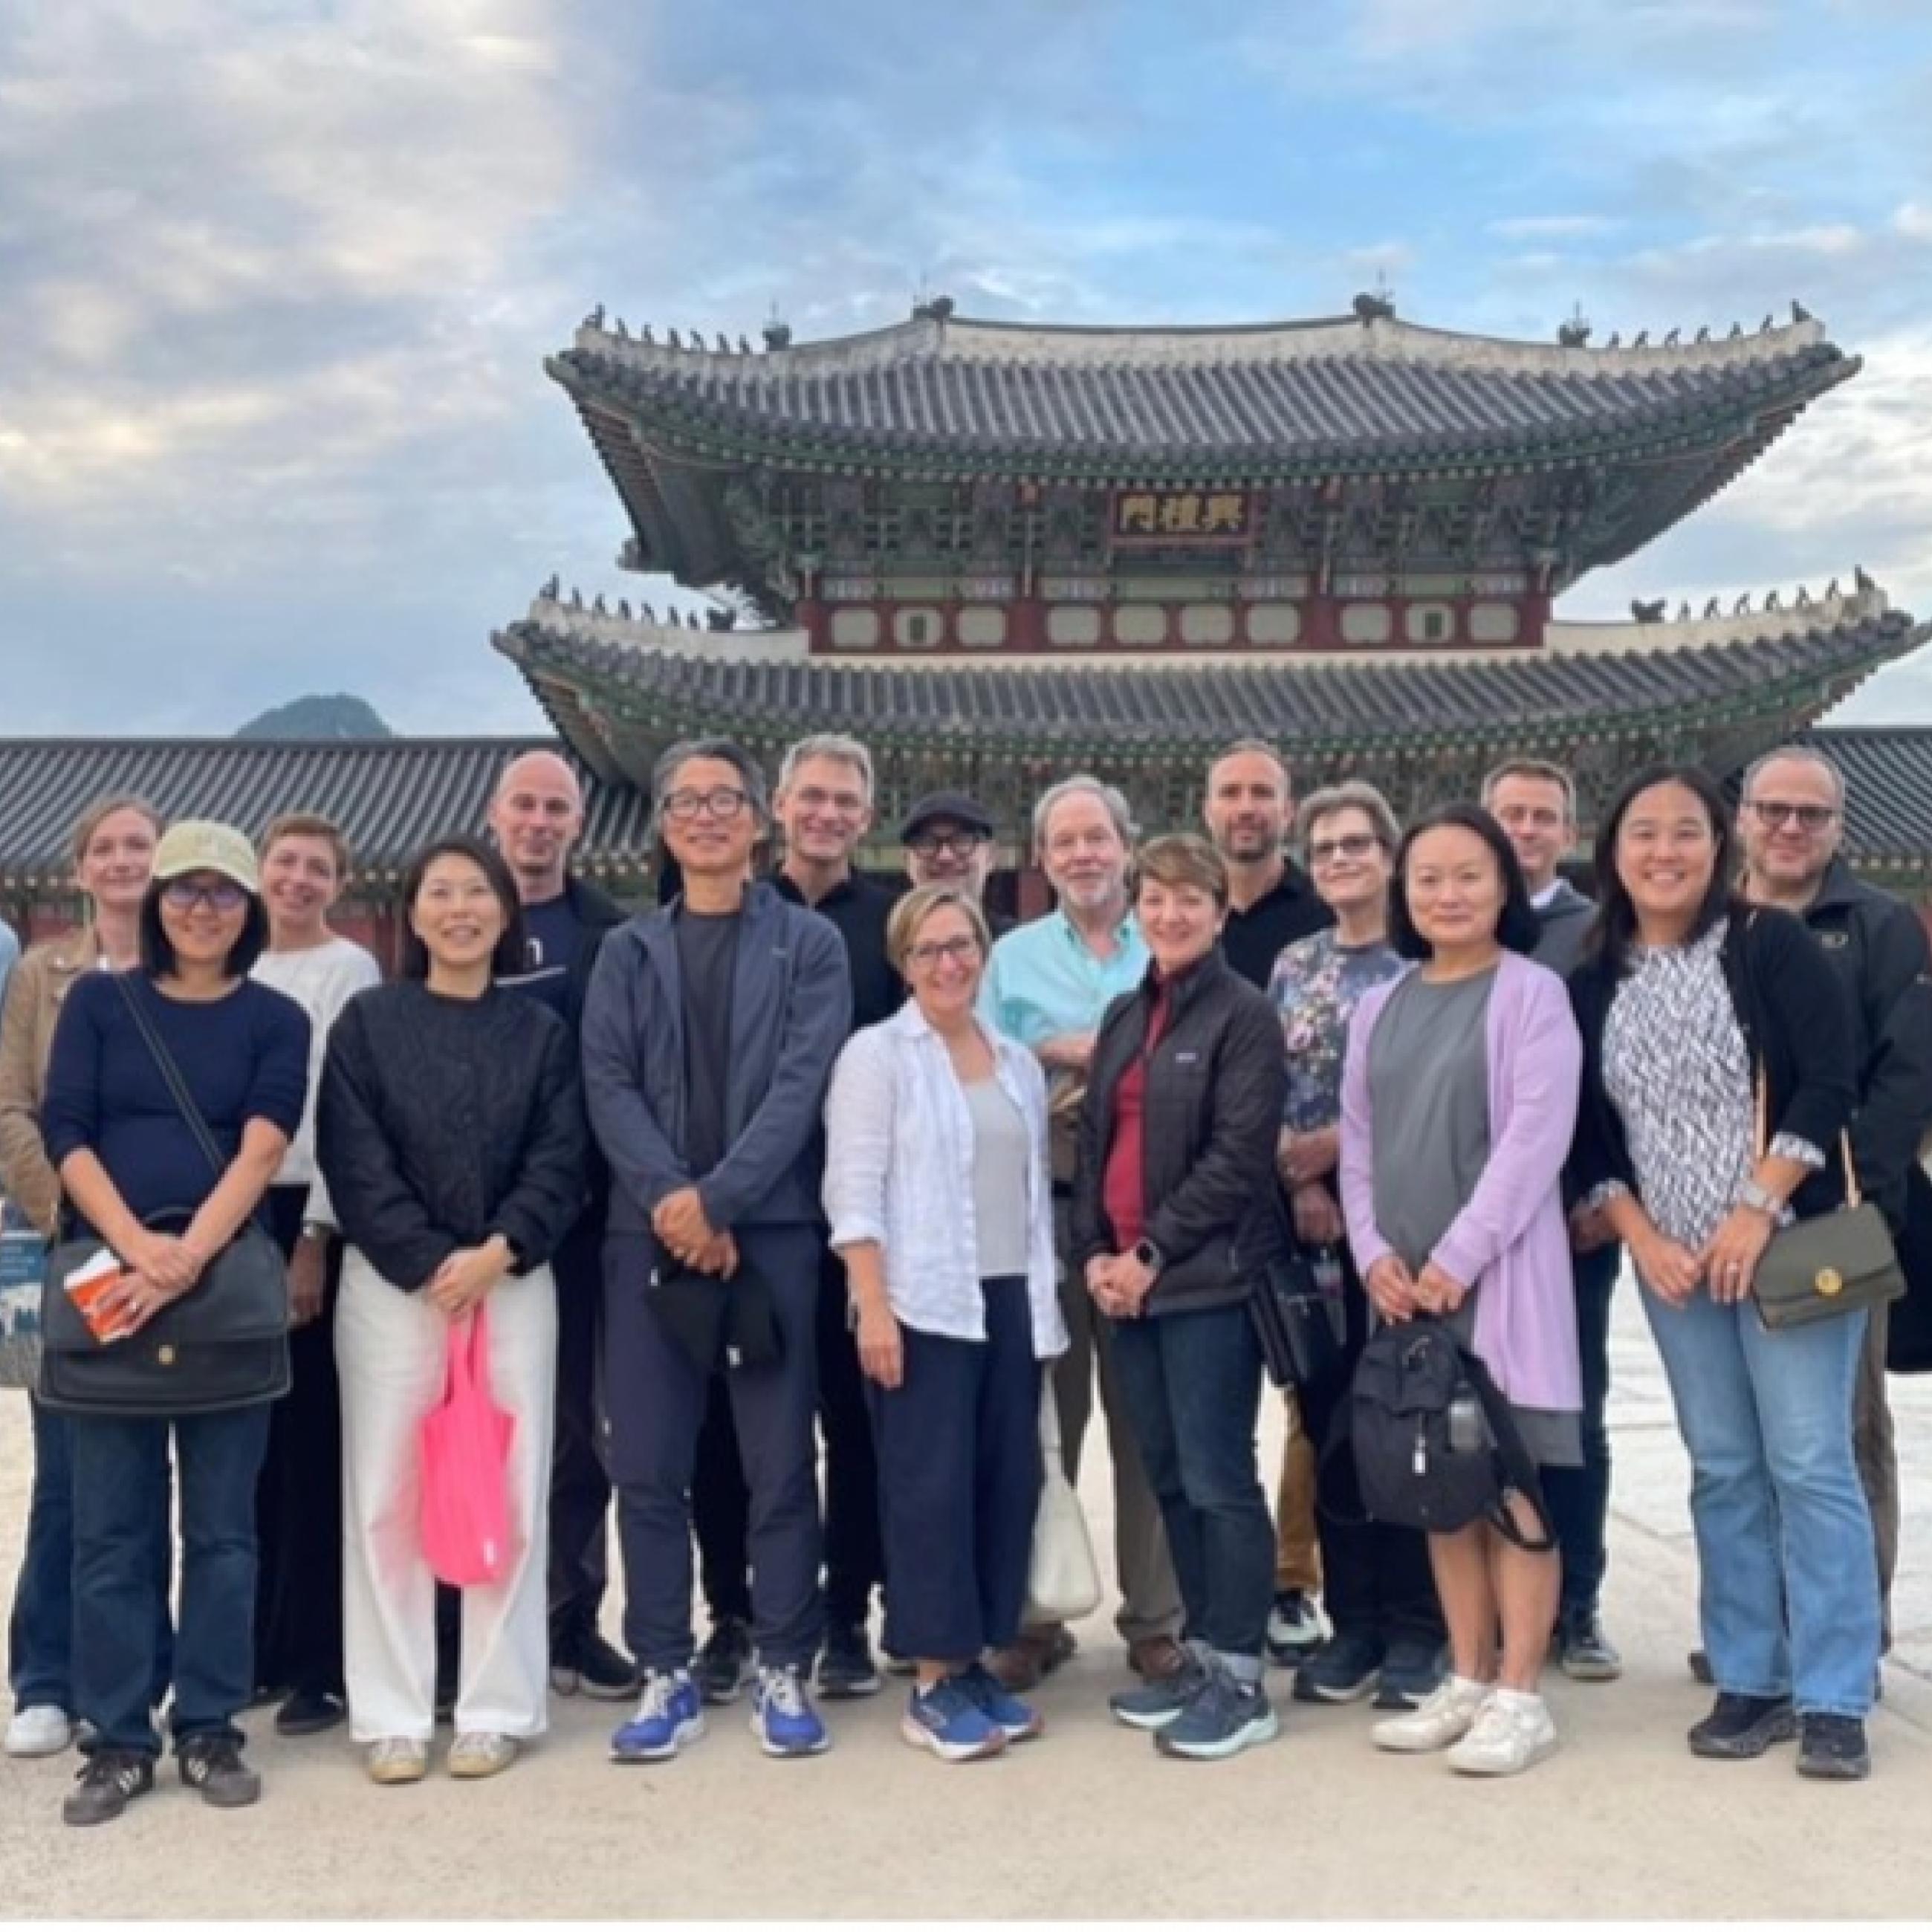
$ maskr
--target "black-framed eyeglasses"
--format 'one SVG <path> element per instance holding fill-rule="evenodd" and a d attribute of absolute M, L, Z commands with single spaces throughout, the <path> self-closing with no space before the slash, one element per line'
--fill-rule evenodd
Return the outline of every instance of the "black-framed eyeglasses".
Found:
<path fill-rule="evenodd" d="M 1747 808 L 1768 829 L 1775 830 L 1789 820 L 1805 832 L 1815 833 L 1826 829 L 1838 815 L 1836 807 L 1814 803 L 1766 800 L 1746 800 Z"/>
<path fill-rule="evenodd" d="M 964 829 L 946 833 L 923 832 L 908 842 L 908 849 L 921 857 L 930 860 L 945 853 L 959 858 L 968 857 L 987 842 L 986 836 L 975 830 Z"/>
<path fill-rule="evenodd" d="M 1352 860 L 1362 859 L 1376 848 L 1380 842 L 1370 833 L 1352 833 L 1310 843 L 1307 854 L 1310 866 L 1322 866 L 1340 858 Z"/>
<path fill-rule="evenodd" d="M 162 898 L 173 910 L 188 912 L 200 904 L 219 914 L 230 914 L 242 908 L 249 897 L 244 888 L 232 881 L 223 880 L 203 884 L 187 878 L 169 881 L 163 887 Z"/>
<path fill-rule="evenodd" d="M 662 801 L 662 810 L 666 818 L 686 822 L 704 816 L 721 820 L 735 817 L 748 802 L 748 794 L 737 788 L 720 786 L 706 790 L 682 789 L 668 793 Z"/>

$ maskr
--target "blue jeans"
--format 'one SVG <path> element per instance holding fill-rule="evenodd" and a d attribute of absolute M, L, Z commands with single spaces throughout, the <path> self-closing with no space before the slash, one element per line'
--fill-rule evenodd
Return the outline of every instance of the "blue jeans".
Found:
<path fill-rule="evenodd" d="M 1608 1342 L 1613 1294 L 1624 1250 L 1615 1243 L 1573 1256 L 1582 1382 L 1581 1441 L 1583 1460 L 1580 1466 L 1545 1466 L 1541 1472 L 1544 1492 L 1562 1558 L 1562 1605 L 1565 1614 L 1594 1614 L 1606 1568 L 1606 1523 L 1611 1479 L 1610 1446 L 1605 1417 L 1610 1377 Z"/>
<path fill-rule="evenodd" d="M 1186 1635 L 1227 1656 L 1260 1658 L 1273 1592 L 1274 1535 L 1256 1460 L 1256 1431 L 1263 1370 L 1259 1350 L 1246 1304 L 1115 1322 L 1112 1329 L 1117 1371 L 1146 1472 L 1162 1513 L 1186 1613 Z"/>
<path fill-rule="evenodd" d="M 1764 1328 L 1754 1301 L 1720 1306 L 1701 1290 L 1678 1309 L 1646 1291 L 1642 1299 L 1671 1388 L 1679 1430 L 1694 1465 L 1691 1507 L 1700 1560 L 1701 1630 L 1718 1688 L 1753 1696 L 1792 1696 L 1799 1711 L 1862 1718 L 1870 1704 L 1880 1654 L 1879 1592 L 1870 1520 L 1856 1466 L 1852 1438 L 1852 1394 L 1866 1322 L 1862 1312 L 1774 1333 Z"/>
<path fill-rule="evenodd" d="M 76 1708 L 73 1675 L 74 1573 L 73 1475 L 68 1418 L 28 1397 L 34 1462 L 29 1514 L 8 1633 L 9 1682 L 16 1708 L 53 1706 L 73 1716 Z M 167 1552 L 164 1541 L 159 1548 L 157 1570 L 162 1600 L 156 1638 L 157 1667 L 151 1703 L 159 1705 L 166 1694 L 171 1672 L 172 1632 L 166 1600 Z M 166 1485 L 160 1498 L 160 1519 L 164 1524 L 170 1505 Z"/>
<path fill-rule="evenodd" d="M 253 1630 L 256 1570 L 254 1498 L 268 1430 L 269 1404 L 214 1414 L 173 1418 L 68 1418 L 74 1481 L 74 1685 L 78 1714 L 95 1726 L 94 1748 L 158 1754 L 151 1705 L 161 1666 L 158 1632 L 165 1628 L 169 1540 L 166 1505 L 170 1432 L 178 1469 L 182 1551 L 179 1624 L 174 1647 L 172 1728 L 177 1745 L 195 1735 L 240 1736 L 232 1720 L 247 1705 L 253 1686 Z"/>

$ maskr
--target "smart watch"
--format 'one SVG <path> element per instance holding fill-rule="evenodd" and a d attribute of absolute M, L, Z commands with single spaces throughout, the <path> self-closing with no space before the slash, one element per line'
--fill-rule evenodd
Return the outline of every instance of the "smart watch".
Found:
<path fill-rule="evenodd" d="M 1151 1274 L 1158 1275 L 1164 1265 L 1164 1258 L 1158 1248 L 1149 1240 L 1143 1238 L 1137 1242 L 1131 1252 L 1133 1259 Z"/>

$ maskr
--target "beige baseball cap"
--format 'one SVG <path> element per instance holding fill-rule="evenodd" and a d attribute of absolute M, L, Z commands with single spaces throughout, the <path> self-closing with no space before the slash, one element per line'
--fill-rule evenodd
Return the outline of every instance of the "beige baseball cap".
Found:
<path fill-rule="evenodd" d="M 162 883 L 198 872 L 215 872 L 258 897 L 260 890 L 259 866 L 253 844 L 241 832 L 230 826 L 217 821 L 190 820 L 174 823 L 161 837 L 155 851 L 152 877 Z"/>

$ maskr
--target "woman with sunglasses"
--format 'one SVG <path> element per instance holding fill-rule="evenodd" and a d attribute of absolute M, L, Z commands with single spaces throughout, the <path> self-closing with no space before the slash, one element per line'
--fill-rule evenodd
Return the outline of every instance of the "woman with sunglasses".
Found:
<path fill-rule="evenodd" d="M 126 974 L 84 974 L 69 991 L 52 1043 L 42 1118 L 45 1140 L 80 1238 L 98 1238 L 126 1270 L 95 1310 L 103 1322 L 137 1332 L 164 1306 L 193 1291 L 206 1267 L 254 1214 L 302 1117 L 307 1086 L 310 1022 L 295 1001 L 247 976 L 268 934 L 254 848 L 238 830 L 209 821 L 183 821 L 160 838 L 138 918 L 140 964 Z M 155 1413 L 137 1417 L 70 1414 L 74 1522 L 74 1686 L 78 1715 L 92 1726 L 86 1764 L 63 1810 L 70 1825 L 104 1823 L 152 1786 L 160 1745 L 149 1704 L 157 1674 L 170 1448 L 178 1474 L 181 1587 L 170 1722 L 182 1782 L 218 1808 L 251 1804 L 261 1792 L 233 1719 L 250 1694 L 256 1561 L 254 1496 L 268 1428 L 268 1402 L 212 1414 L 169 1415 L 165 1389 L 157 1386 Z M 143 1034 L 136 1008 L 174 1061 L 225 1162 L 218 1174 Z"/>
<path fill-rule="evenodd" d="M 826 1101 L 825 1201 L 832 1245 L 845 1264 L 878 1456 L 882 1532 L 889 1576 L 885 1638 L 889 1652 L 914 1660 L 915 1682 L 901 1728 L 908 1742 L 948 1762 L 985 1757 L 1040 1732 L 1039 1716 L 1000 1686 L 980 1660 L 1012 1642 L 1018 1627 L 1042 1471 L 1038 1421 L 1042 1366 L 1068 1346 L 1058 1298 L 1044 1077 L 1032 1054 L 986 1028 L 974 1012 L 991 938 L 977 901 L 956 886 L 916 887 L 896 904 L 887 928 L 888 955 L 911 995 L 894 1018 L 854 1034 L 837 1061 Z"/>

